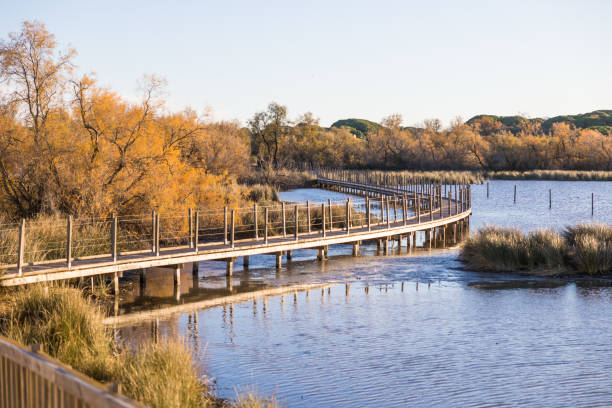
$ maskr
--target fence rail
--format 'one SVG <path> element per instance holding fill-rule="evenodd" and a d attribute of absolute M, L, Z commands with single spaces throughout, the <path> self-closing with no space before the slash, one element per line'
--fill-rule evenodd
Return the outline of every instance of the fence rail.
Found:
<path fill-rule="evenodd" d="M 27 349 L 8 339 L 0 336 L 0 408 L 33 408 L 42 407 L 59 408 L 86 407 L 99 408 L 122 407 L 127 408 L 143 406 L 111 390 L 113 386 L 107 387 L 91 379 L 37 350 L 35 346 Z"/>

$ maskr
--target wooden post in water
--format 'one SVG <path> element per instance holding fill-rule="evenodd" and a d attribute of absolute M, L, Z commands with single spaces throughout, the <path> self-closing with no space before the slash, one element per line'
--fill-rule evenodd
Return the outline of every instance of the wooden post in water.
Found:
<path fill-rule="evenodd" d="M 553 208 L 552 207 L 552 189 L 549 189 L 549 209 Z"/>
<path fill-rule="evenodd" d="M 594 214 L 594 193 L 592 193 L 591 196 L 591 215 L 593 218 Z"/>
<path fill-rule="evenodd" d="M 514 203 L 516 203 L 517 195 L 517 187 L 518 186 L 514 185 Z"/>
<path fill-rule="evenodd" d="M 17 268 L 18 276 L 21 276 L 23 272 L 24 257 L 25 243 L 25 219 L 21 219 L 21 222 L 19 228 L 18 251 Z"/>
<path fill-rule="evenodd" d="M 66 254 L 67 268 L 71 270 L 72 258 L 72 217 L 70 214 L 67 218 L 67 241 Z"/>
<path fill-rule="evenodd" d="M 489 196 L 489 182 L 487 182 L 486 185 L 486 197 L 488 200 Z"/>
<path fill-rule="evenodd" d="M 113 262 L 117 262 L 117 216 L 113 213 L 111 224 L 111 254 Z"/>
<path fill-rule="evenodd" d="M 195 253 L 198 253 L 199 237 L 199 211 L 197 210 L 195 211 L 194 228 L 194 249 Z M 197 267 L 197 262 L 194 262 L 194 267 L 198 268 Z"/>

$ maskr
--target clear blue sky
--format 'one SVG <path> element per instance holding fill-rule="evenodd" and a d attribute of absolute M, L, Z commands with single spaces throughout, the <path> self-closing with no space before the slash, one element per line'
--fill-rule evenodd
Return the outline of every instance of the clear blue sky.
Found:
<path fill-rule="evenodd" d="M 429 118 L 440 118 L 445 124 L 457 115 L 466 119 L 478 113 L 525 114 L 532 117 L 584 112 L 612 107 L 612 1 L 371 1 L 129 1 L 0 1 L 0 37 L 19 29 L 22 21 L 36 19 L 44 22 L 62 45 L 71 44 L 79 53 L 76 61 L 80 72 L 95 72 L 100 83 L 128 97 L 136 95 L 137 80 L 144 74 L 157 74 L 168 79 L 168 106 L 176 111 L 189 106 L 200 112 L 211 106 L 215 119 L 240 119 L 243 123 L 256 111 L 263 110 L 271 100 L 288 106 L 290 118 L 311 110 L 325 126 L 340 118 L 358 117 L 377 121 L 394 112 L 402 114 L 408 126 Z"/>

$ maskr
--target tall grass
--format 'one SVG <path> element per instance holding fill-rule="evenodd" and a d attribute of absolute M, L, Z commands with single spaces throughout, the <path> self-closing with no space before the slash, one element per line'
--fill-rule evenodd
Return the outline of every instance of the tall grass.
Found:
<path fill-rule="evenodd" d="M 580 224 L 576 226 L 566 228 L 564 235 L 569 245 L 574 248 L 573 259 L 575 266 L 578 271 L 591 275 L 612 273 L 612 226 L 595 223 L 593 224 Z"/>
<path fill-rule="evenodd" d="M 509 271 L 543 269 L 553 269 L 560 270 L 565 263 L 566 250 L 563 237 L 554 231 L 547 230 L 532 232 L 527 235 L 523 234 L 519 229 L 488 226 L 480 230 L 465 241 L 460 257 L 472 267 L 480 270 Z"/>
<path fill-rule="evenodd" d="M 216 398 L 210 394 L 205 380 L 198 375 L 198 371 L 194 365 L 191 352 L 184 343 L 179 341 L 164 340 L 159 343 L 149 343 L 141 346 L 135 350 L 124 350 L 119 354 L 113 375 L 115 381 L 122 384 L 124 393 L 152 408 L 178 407 L 193 408 L 218 406 Z"/>
<path fill-rule="evenodd" d="M 39 344 L 45 352 L 89 376 L 102 381 L 108 381 L 111 376 L 108 367 L 112 362 L 113 346 L 113 339 L 102 324 L 103 314 L 97 306 L 82 297 L 79 290 L 66 287 L 53 287 L 45 288 L 39 285 L 35 285 L 26 289 L 18 290 L 5 297 L 8 307 L 0 318 L 0 333 L 24 345 Z"/>
<path fill-rule="evenodd" d="M 201 376 L 194 362 L 191 350 L 181 341 L 162 340 L 158 343 L 148 343 L 134 349 L 118 347 L 111 333 L 102 323 L 103 316 L 99 307 L 92 302 L 91 298 L 84 298 L 80 290 L 69 287 L 46 287 L 36 285 L 0 294 L 0 334 L 25 345 L 38 343 L 46 353 L 99 381 L 105 382 L 112 381 L 122 385 L 124 394 L 151 407 L 181 408 L 186 407 L 277 407 L 276 400 L 259 398 L 251 393 L 237 396 L 236 402 L 220 400 L 211 392 L 207 379 Z"/>
<path fill-rule="evenodd" d="M 612 226 L 600 224 L 580 224 L 567 228 L 562 234 L 549 230 L 536 231 L 525 234 L 516 228 L 486 227 L 479 230 L 466 241 L 461 251 L 461 259 L 474 268 L 481 270 L 506 271 L 531 270 L 566 271 L 573 268 L 580 273 L 591 275 L 612 274 Z"/>

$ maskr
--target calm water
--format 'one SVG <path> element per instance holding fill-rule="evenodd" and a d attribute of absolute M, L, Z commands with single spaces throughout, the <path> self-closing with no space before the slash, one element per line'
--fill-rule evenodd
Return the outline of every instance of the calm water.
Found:
<path fill-rule="evenodd" d="M 251 257 L 250 271 L 244 273 L 238 264 L 233 281 L 235 291 L 268 285 L 301 282 L 338 282 L 331 289 L 297 293 L 179 315 L 160 322 L 160 334 L 167 336 L 184 336 L 197 352 L 203 371 L 214 377 L 219 395 L 233 397 L 236 389 L 255 389 L 262 395 L 274 394 L 289 407 L 321 406 L 344 407 L 365 406 L 612 406 L 612 287 L 609 282 L 549 280 L 509 275 L 462 271 L 455 249 L 396 253 L 378 257 L 373 246 L 365 245 L 359 258 L 351 258 L 349 245 L 330 248 L 331 260 L 316 263 L 314 251 L 297 251 L 291 264 L 276 272 L 272 256 Z M 493 181 L 488 200 L 485 186 L 473 186 L 473 226 L 496 224 L 517 226 L 525 230 L 542 227 L 561 229 L 566 225 L 591 220 L 612 223 L 612 182 Z M 202 275 L 196 291 L 186 283 L 184 300 L 195 294 L 208 297 L 225 293 L 224 264 L 212 262 L 201 265 Z M 127 299 L 125 310 L 152 303 L 171 303 L 172 278 L 163 273 L 156 283 L 148 284 L 146 296 Z M 294 201 L 340 199 L 345 195 L 318 190 L 306 189 L 281 194 L 283 199 Z M 150 337 L 151 323 L 121 329 L 121 337 L 135 342 Z M 548 188 L 553 189 L 553 208 L 548 210 Z M 595 215 L 591 219 L 591 192 L 595 193 Z M 518 201 L 513 204 L 513 185 L 518 187 Z"/>

